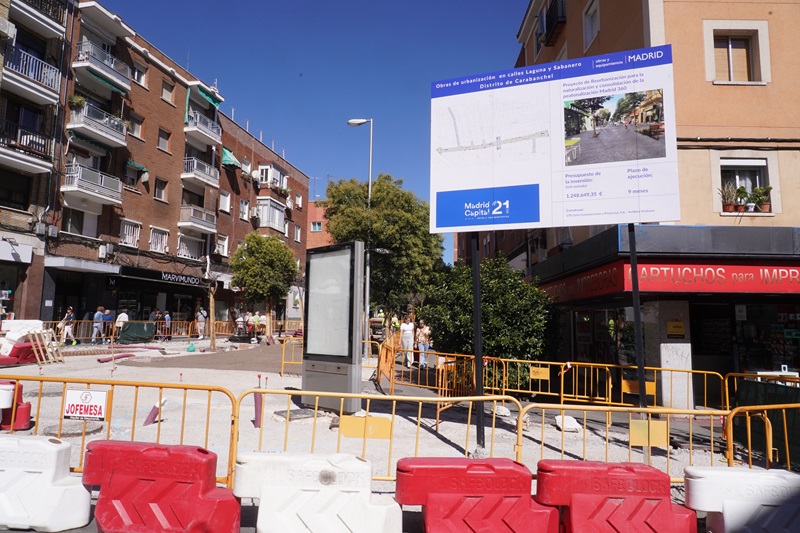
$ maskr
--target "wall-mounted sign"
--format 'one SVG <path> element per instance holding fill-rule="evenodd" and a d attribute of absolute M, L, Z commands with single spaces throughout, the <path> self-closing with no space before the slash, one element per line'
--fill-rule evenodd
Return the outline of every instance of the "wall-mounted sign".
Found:
<path fill-rule="evenodd" d="M 90 420 L 105 421 L 107 406 L 107 391 L 85 390 L 73 390 L 67 389 L 65 396 L 63 419 Z"/>
<path fill-rule="evenodd" d="M 669 321 L 666 323 L 667 329 L 667 337 L 674 339 L 685 339 L 685 333 L 684 322 L 680 321 Z"/>

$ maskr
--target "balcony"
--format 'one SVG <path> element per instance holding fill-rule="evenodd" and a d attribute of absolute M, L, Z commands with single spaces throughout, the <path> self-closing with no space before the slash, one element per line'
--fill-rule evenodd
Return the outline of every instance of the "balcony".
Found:
<path fill-rule="evenodd" d="M 118 178 L 105 174 L 97 170 L 78 164 L 68 164 L 66 168 L 65 183 L 60 189 L 71 204 L 75 199 L 83 205 L 85 201 L 107 205 L 122 205 L 122 183 Z"/>
<path fill-rule="evenodd" d="M 81 109 L 71 111 L 70 119 L 67 125 L 67 130 L 76 132 L 109 147 L 117 148 L 126 146 L 126 126 L 121 119 L 91 105 L 86 105 Z"/>
<path fill-rule="evenodd" d="M 204 162 L 196 158 L 184 158 L 184 169 L 181 178 L 187 182 L 196 184 L 202 187 L 206 185 L 219 189 L 219 170 Z"/>
<path fill-rule="evenodd" d="M 101 46 L 90 41 L 83 41 L 78 44 L 76 57 L 72 64 L 77 76 L 81 77 L 81 82 L 107 93 L 109 87 L 112 91 L 127 93 L 131 87 L 131 68 L 119 59 L 106 52 Z"/>
<path fill-rule="evenodd" d="M 9 45 L 6 50 L 4 66 L 3 83 L 3 88 L 25 99 L 41 105 L 53 105 L 58 103 L 61 77 L 58 68 L 47 63 L 21 50 Z"/>
<path fill-rule="evenodd" d="M 563 29 L 566 23 L 566 0 L 551 0 L 546 12 L 546 26 L 544 36 L 544 42 L 545 46 L 553 46 L 557 38 Z"/>
<path fill-rule="evenodd" d="M 9 121 L 0 121 L 0 165 L 35 174 L 44 173 L 52 169 L 52 139 L 45 135 L 29 131 L 23 128 L 19 124 Z"/>
<path fill-rule="evenodd" d="M 180 257 L 195 260 L 200 260 L 205 256 L 204 251 L 205 245 L 204 241 L 195 239 L 181 235 L 179 239 L 177 256 Z"/>
<path fill-rule="evenodd" d="M 12 19 L 22 22 L 26 26 L 47 38 L 63 38 L 65 34 L 65 29 L 67 2 L 63 0 L 12 0 L 9 9 L 9 14 Z"/>
<path fill-rule="evenodd" d="M 216 234 L 216 217 L 215 213 L 193 205 L 186 205 L 181 206 L 180 215 L 178 223 L 178 227 L 184 230 L 192 231 L 198 233 L 207 233 Z"/>
<path fill-rule="evenodd" d="M 188 138 L 202 144 L 203 147 L 220 144 L 222 132 L 219 124 L 208 118 L 195 110 L 188 115 L 188 121 L 184 128 L 184 132 Z"/>

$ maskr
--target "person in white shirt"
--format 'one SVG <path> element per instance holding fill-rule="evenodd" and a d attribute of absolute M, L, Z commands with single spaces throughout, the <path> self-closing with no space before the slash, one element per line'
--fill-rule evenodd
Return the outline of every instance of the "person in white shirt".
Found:
<path fill-rule="evenodd" d="M 114 335 L 119 336 L 123 326 L 129 320 L 129 316 L 127 312 L 127 308 L 123 308 L 121 313 L 118 314 L 116 319 Z"/>
<path fill-rule="evenodd" d="M 405 366 L 410 369 L 414 358 L 413 352 L 414 338 L 414 326 L 410 316 L 406 315 L 404 321 L 400 326 L 402 350 L 405 350 Z"/>

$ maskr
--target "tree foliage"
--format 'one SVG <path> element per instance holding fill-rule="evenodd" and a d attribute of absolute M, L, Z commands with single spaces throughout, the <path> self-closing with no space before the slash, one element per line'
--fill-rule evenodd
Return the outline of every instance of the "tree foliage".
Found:
<path fill-rule="evenodd" d="M 294 255 L 290 248 L 282 241 L 274 237 L 265 237 L 254 231 L 245 236 L 245 246 L 240 246 L 233 255 L 231 262 L 233 273 L 232 285 L 243 288 L 243 297 L 251 303 L 285 297 L 297 275 L 298 271 Z"/>
<path fill-rule="evenodd" d="M 329 183 L 326 193 L 327 199 L 318 203 L 324 208 L 328 231 L 336 243 L 360 240 L 370 247 L 371 253 L 370 300 L 382 306 L 387 304 L 390 309 L 399 309 L 409 302 L 409 295 L 417 295 L 426 284 L 442 255 L 442 236 L 429 233 L 429 208 L 426 202 L 416 197 L 413 193 L 402 188 L 403 180 L 393 178 L 389 175 L 381 174 L 373 183 L 370 209 L 368 209 L 368 184 L 352 179 Z"/>
<path fill-rule="evenodd" d="M 615 111 L 611 120 L 618 121 L 624 117 L 628 116 L 632 110 L 645 100 L 646 96 L 646 92 L 631 92 L 633 93 L 628 93 L 618 100 Z"/>
<path fill-rule="evenodd" d="M 512 269 L 504 258 L 490 258 L 482 261 L 480 268 L 483 352 L 487 355 L 514 359 L 537 360 L 546 356 L 549 349 L 557 345 L 557 322 L 554 308 L 548 295 L 534 284 L 525 282 L 520 272 Z M 432 329 L 436 350 L 440 352 L 474 354 L 472 268 L 459 261 L 449 272 L 439 273 L 425 306 L 420 309 L 419 315 Z"/>

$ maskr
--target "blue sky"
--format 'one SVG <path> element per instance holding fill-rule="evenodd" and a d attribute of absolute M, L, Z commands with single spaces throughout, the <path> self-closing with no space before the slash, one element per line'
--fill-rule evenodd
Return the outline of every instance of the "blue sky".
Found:
<path fill-rule="evenodd" d="M 249 120 L 249 131 L 310 177 L 309 196 L 324 198 L 328 179 L 368 178 L 369 126 L 347 127 L 348 118 L 373 118 L 373 178 L 382 172 L 404 180 L 404 186 L 426 201 L 429 197 L 430 83 L 442 79 L 512 68 L 521 48 L 515 39 L 529 0 L 409 0 L 393 2 L 382 0 L 348 0 L 337 2 L 314 0 L 257 1 L 229 0 L 222 2 L 175 0 L 100 0 L 105 7 L 122 18 L 135 31 L 205 83 L 216 83 L 225 100 L 220 109 L 243 125 Z M 452 262 L 452 234 L 445 235 L 445 261 Z"/>

